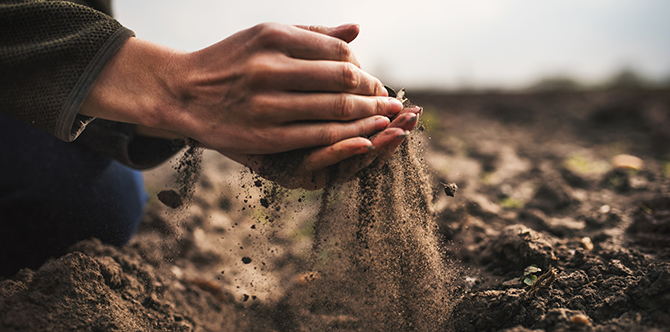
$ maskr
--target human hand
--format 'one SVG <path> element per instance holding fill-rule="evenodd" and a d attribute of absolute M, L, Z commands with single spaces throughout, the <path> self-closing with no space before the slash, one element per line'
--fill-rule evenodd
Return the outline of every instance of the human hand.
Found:
<path fill-rule="evenodd" d="M 373 163 L 381 165 L 390 158 L 397 148 L 417 123 L 422 110 L 418 107 L 410 107 L 399 113 L 384 131 L 376 134 L 369 140 L 362 137 L 353 138 L 341 141 L 326 147 L 314 149 L 305 149 L 278 154 L 268 155 L 228 155 L 233 159 L 249 167 L 262 176 L 289 188 L 319 189 L 325 186 L 327 181 L 336 182 L 345 182 L 352 178 L 357 172 Z M 334 28 L 321 26 L 297 26 L 304 29 L 328 35 L 349 43 L 358 36 L 359 26 L 350 24 Z M 355 59 L 351 59 L 353 63 L 360 67 Z M 407 101 L 399 96 L 400 102 Z M 395 98 L 395 92 L 390 90 L 393 94 Z"/>
<path fill-rule="evenodd" d="M 401 104 L 390 98 L 380 81 L 360 69 L 345 40 L 354 39 L 358 27 L 350 25 L 343 28 L 328 28 L 334 37 L 292 26 L 271 23 L 264 24 L 245 30 L 202 50 L 190 53 L 177 51 L 136 38 L 129 39 L 103 69 L 80 109 L 81 114 L 137 124 L 173 132 L 195 139 L 204 146 L 225 154 L 269 154 L 310 147 L 331 145 L 344 139 L 374 134 L 388 125 L 390 117 L 395 116 L 402 108 Z"/>
<path fill-rule="evenodd" d="M 360 170 L 373 164 L 381 165 L 391 156 L 418 122 L 422 109 L 415 106 L 404 109 L 390 124 L 387 128 L 368 139 L 361 137 L 347 139 L 326 147 L 297 150 L 284 153 L 268 155 L 229 155 L 230 158 L 250 167 L 256 173 L 265 178 L 290 189 L 301 188 L 309 190 L 320 189 L 330 182 L 339 183 L 351 180 Z"/>
<path fill-rule="evenodd" d="M 400 103 L 390 98 L 380 81 L 361 70 L 345 41 L 292 26 L 276 24 L 263 24 L 234 35 L 206 49 L 181 56 L 174 60 L 172 72 L 181 73 L 182 79 L 174 79 L 182 105 L 172 114 L 180 119 L 178 129 L 205 146 L 216 150 L 225 155 L 238 154 L 269 154 L 317 146 L 327 146 L 349 138 L 371 135 L 385 128 L 389 122 L 388 118 L 396 115 L 402 108 Z"/>
<path fill-rule="evenodd" d="M 397 100 L 390 98 L 379 80 L 362 71 L 347 44 L 358 35 L 358 26 L 349 25 L 333 28 L 314 26 L 300 28 L 277 24 L 263 24 L 234 35 L 212 46 L 193 53 L 181 52 L 135 38 L 129 39 L 104 68 L 80 109 L 81 114 L 137 124 L 172 132 L 195 139 L 204 146 L 218 151 L 253 168 L 246 160 L 256 160 L 250 156 L 316 147 L 312 156 L 304 160 L 307 170 L 315 170 L 314 166 L 331 165 L 354 155 L 369 152 L 373 145 L 379 152 L 388 144 L 394 130 L 378 135 L 374 142 L 364 138 L 385 129 L 403 107 Z"/>

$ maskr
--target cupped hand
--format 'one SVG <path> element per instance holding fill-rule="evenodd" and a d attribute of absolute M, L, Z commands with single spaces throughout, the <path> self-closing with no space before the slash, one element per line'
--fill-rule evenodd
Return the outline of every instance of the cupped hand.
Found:
<path fill-rule="evenodd" d="M 252 168 L 258 167 L 259 156 L 303 149 L 311 151 L 301 162 L 300 171 L 304 181 L 292 181 L 289 186 L 313 187 L 322 185 L 322 176 L 328 167 L 362 154 L 369 154 L 367 158 L 357 157 L 346 163 L 364 165 L 371 159 L 385 158 L 401 140 L 406 126 L 397 124 L 407 116 L 399 114 L 403 106 L 396 99 L 390 98 L 380 81 L 361 70 L 347 43 L 357 36 L 359 30 L 357 25 L 346 25 L 335 28 L 317 26 L 299 27 L 272 23 L 264 24 L 245 30 L 202 50 L 190 53 L 176 50 L 136 38 L 129 39 L 106 64 L 80 107 L 79 114 L 136 124 L 189 137 Z M 370 139 L 365 138 L 384 130 Z"/>
<path fill-rule="evenodd" d="M 418 107 L 411 107 L 401 111 L 393 117 L 393 121 L 386 127 L 375 130 L 376 134 L 370 138 L 358 137 L 349 138 L 324 147 L 305 149 L 282 154 L 266 155 L 240 154 L 227 154 L 230 158 L 250 167 L 254 171 L 266 178 L 288 188 L 302 188 L 310 190 L 322 188 L 329 182 L 344 182 L 353 178 L 357 172 L 373 163 L 380 165 L 390 158 L 397 148 L 417 123 L 422 110 Z M 359 27 L 355 25 L 344 25 L 335 28 L 320 26 L 297 26 L 303 29 L 334 37 L 348 43 L 354 40 L 359 32 Z M 360 67 L 352 53 L 349 61 Z M 400 102 L 392 99 L 393 106 L 397 107 Z M 291 157 L 298 160 L 285 160 Z M 378 120 L 380 127 L 382 122 Z"/>
<path fill-rule="evenodd" d="M 327 183 L 339 183 L 351 180 L 359 171 L 373 163 L 381 165 L 389 159 L 398 147 L 416 125 L 423 109 L 415 106 L 404 109 L 384 130 L 369 138 L 357 137 L 344 140 L 328 146 L 289 153 L 269 155 L 229 155 L 230 158 L 250 167 L 256 173 L 289 189 L 301 188 L 311 190 L 323 188 Z M 295 160 L 286 160 L 290 158 Z"/>
<path fill-rule="evenodd" d="M 385 128 L 389 122 L 388 118 L 396 115 L 402 108 L 401 103 L 389 97 L 380 81 L 360 69 L 346 41 L 338 38 L 352 38 L 352 28 L 328 30 L 335 37 L 293 26 L 272 23 L 260 25 L 240 32 L 214 45 L 194 53 L 177 53 L 168 65 L 169 79 L 169 90 L 173 92 L 177 105 L 164 114 L 166 121 L 163 126 L 175 126 L 172 130 L 180 132 L 225 155 L 238 154 L 270 154 L 317 146 L 326 146 L 354 137 L 371 135 Z"/>

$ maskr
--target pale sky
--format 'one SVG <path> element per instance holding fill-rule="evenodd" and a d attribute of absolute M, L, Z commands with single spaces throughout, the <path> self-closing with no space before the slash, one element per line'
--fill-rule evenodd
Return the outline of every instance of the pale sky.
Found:
<path fill-rule="evenodd" d="M 196 50 L 212 44 L 238 31 L 263 22 L 336 26 L 345 23 L 361 24 L 361 34 L 351 45 L 363 68 L 392 86 L 414 88 L 507 87 L 522 87 L 546 76 L 568 75 L 589 83 L 600 82 L 625 66 L 657 80 L 670 77 L 670 0 L 421 0 L 351 0 L 331 1 L 309 0 L 248 0 L 244 1 L 200 0 L 114 0 L 115 15 L 122 24 L 135 31 L 138 37 L 188 51 Z"/>

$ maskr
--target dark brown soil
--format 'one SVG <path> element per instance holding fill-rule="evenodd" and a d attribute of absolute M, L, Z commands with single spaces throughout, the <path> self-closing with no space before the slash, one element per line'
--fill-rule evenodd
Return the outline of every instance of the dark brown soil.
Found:
<path fill-rule="evenodd" d="M 191 205 L 177 212 L 152 202 L 139 232 L 127 247 L 117 248 L 90 239 L 74 246 L 70 253 L 46 263 L 37 271 L 25 269 L 0 283 L 0 331 L 556 331 L 667 331 L 670 321 L 670 130 L 670 93 L 666 91 L 613 91 L 529 94 L 410 94 L 411 101 L 424 107 L 423 125 L 388 165 L 361 175 L 356 181 L 314 193 L 281 189 L 214 155 L 205 155 Z M 611 158 L 624 153 L 641 158 L 646 165 L 640 170 L 613 169 Z M 534 287 L 524 284 L 524 270 L 534 264 L 542 270 Z M 446 197 L 442 183 L 455 183 L 459 188 L 455 197 Z"/>

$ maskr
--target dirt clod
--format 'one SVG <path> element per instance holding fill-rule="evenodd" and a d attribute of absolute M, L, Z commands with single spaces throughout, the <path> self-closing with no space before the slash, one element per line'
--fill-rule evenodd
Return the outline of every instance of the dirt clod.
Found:
<path fill-rule="evenodd" d="M 444 184 L 444 190 L 446 195 L 452 197 L 454 197 L 457 190 L 458 190 L 458 186 L 454 183 L 447 183 L 449 184 Z"/>
<path fill-rule="evenodd" d="M 157 194 L 157 198 L 164 204 L 169 207 L 175 209 L 181 207 L 184 203 L 181 195 L 174 190 L 163 190 Z"/>

